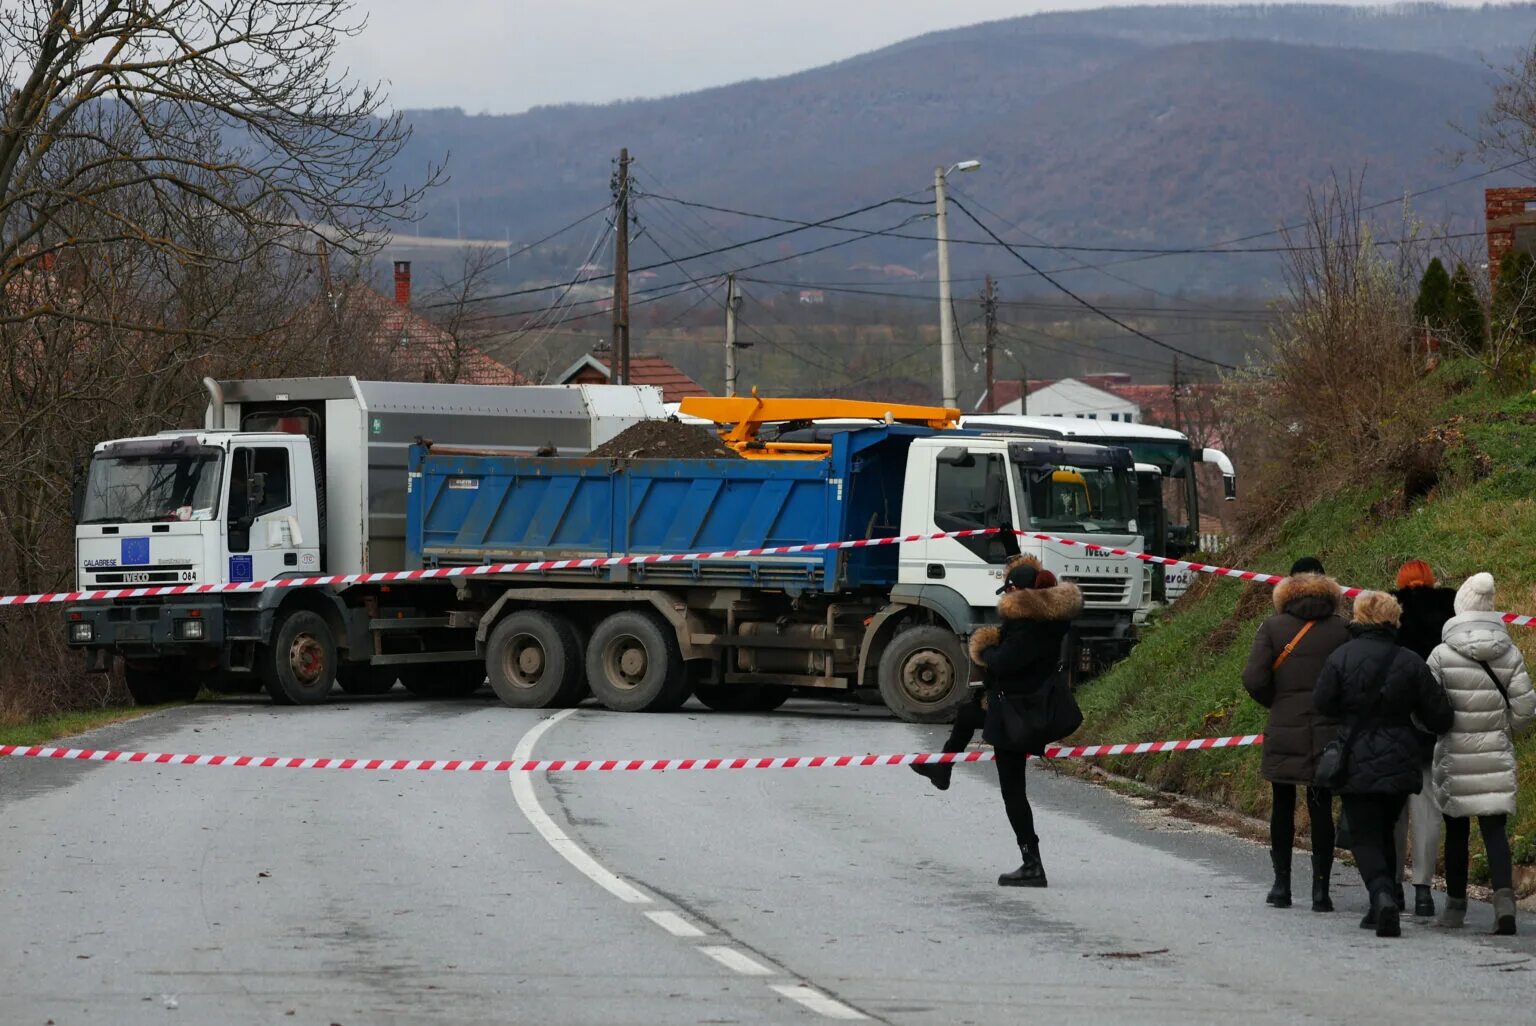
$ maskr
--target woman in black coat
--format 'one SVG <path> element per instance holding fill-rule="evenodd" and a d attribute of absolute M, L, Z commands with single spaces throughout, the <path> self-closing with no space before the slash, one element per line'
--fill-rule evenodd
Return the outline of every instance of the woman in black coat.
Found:
<path fill-rule="evenodd" d="M 1438 735 L 1450 730 L 1453 720 L 1451 705 L 1422 658 L 1396 643 L 1402 608 L 1389 594 L 1368 591 L 1355 600 L 1352 640 L 1333 652 L 1317 681 L 1313 699 L 1320 712 L 1342 722 L 1346 772 L 1339 788 L 1352 833 L 1354 858 L 1371 900 L 1362 927 L 1374 926 L 1379 937 L 1400 935 L 1400 910 L 1394 880 L 1394 828 L 1408 796 L 1422 788 L 1420 726 Z"/>
<path fill-rule="evenodd" d="M 1082 612 L 1082 594 L 1075 584 L 1059 581 L 1031 556 L 1019 556 L 1010 561 L 997 607 L 1002 625 L 979 627 L 970 638 L 971 659 L 985 671 L 986 685 L 969 704 L 961 708 L 943 751 L 962 752 L 985 720 L 984 695 L 1000 693 L 1011 696 L 1036 694 L 1062 672 L 1064 647 L 1071 621 Z M 994 755 L 1007 816 L 1015 833 L 1022 859 L 1019 869 L 999 876 L 999 886 L 1047 887 L 1024 776 L 1028 758 L 1040 751 L 1013 751 L 994 745 Z M 950 764 L 912 766 L 942 790 L 949 787 L 952 768 Z"/>

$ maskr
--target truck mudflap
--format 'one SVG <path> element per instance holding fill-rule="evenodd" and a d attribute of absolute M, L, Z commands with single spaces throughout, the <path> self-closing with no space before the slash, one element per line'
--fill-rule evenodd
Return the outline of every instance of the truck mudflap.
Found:
<path fill-rule="evenodd" d="M 87 672 L 104 672 L 110 668 L 113 657 L 144 658 L 178 657 L 219 650 L 226 639 L 224 606 L 218 601 L 179 600 L 170 602 L 93 604 L 66 608 L 65 630 L 68 647 L 83 652 Z"/>

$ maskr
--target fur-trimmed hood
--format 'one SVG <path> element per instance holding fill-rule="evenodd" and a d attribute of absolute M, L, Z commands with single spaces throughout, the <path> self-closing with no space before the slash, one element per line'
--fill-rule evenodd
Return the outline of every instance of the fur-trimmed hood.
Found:
<path fill-rule="evenodd" d="M 1083 606 L 1082 594 L 1078 586 L 1068 581 L 1059 581 L 1055 586 L 1044 589 L 1034 589 L 1009 592 L 1000 597 L 997 606 L 1000 616 L 1005 620 L 1069 621 L 1074 619 L 1081 613 Z"/>
<path fill-rule="evenodd" d="M 1314 620 L 1337 614 L 1340 610 L 1343 596 L 1341 587 L 1334 579 L 1320 574 L 1304 573 L 1285 578 L 1274 588 L 1273 601 L 1276 612 L 1290 614 L 1304 620 Z"/>

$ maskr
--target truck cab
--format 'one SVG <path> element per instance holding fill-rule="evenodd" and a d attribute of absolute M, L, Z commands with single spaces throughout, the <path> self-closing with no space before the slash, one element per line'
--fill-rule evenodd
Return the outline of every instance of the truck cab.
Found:
<path fill-rule="evenodd" d="M 1060 579 L 1076 583 L 1084 595 L 1084 613 L 1073 626 L 1072 667 L 1076 674 L 1090 674 L 1122 656 L 1135 641 L 1135 620 L 1148 598 L 1150 574 L 1137 559 L 1028 536 L 1041 534 L 1136 552 L 1143 547 L 1131 453 L 1124 449 L 1073 442 L 954 432 L 915 441 L 909 454 L 901 530 L 903 536 L 999 527 L 1024 532 L 1013 545 L 1009 535 L 928 539 L 901 544 L 899 576 L 892 600 L 948 609 L 950 622 L 959 622 L 962 603 L 975 623 L 994 622 L 996 597 L 1008 558 L 1017 550 L 1034 556 Z"/>

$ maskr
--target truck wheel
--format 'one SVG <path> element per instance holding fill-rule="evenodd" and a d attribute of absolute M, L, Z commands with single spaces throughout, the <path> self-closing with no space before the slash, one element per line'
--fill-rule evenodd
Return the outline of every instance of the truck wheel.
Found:
<path fill-rule="evenodd" d="M 789 686 L 777 685 L 700 685 L 695 688 L 694 693 L 701 703 L 712 710 L 730 712 L 767 712 L 778 708 L 789 698 L 792 690 Z"/>
<path fill-rule="evenodd" d="M 485 665 L 478 661 L 463 661 L 432 665 L 406 665 L 399 669 L 400 682 L 410 691 L 419 697 L 437 699 L 451 699 L 466 698 L 475 694 L 485 682 Z"/>
<path fill-rule="evenodd" d="M 143 666 L 125 665 L 124 670 L 125 683 L 136 705 L 157 705 L 175 702 L 190 702 L 196 698 L 201 688 L 199 677 L 177 667 L 158 664 L 148 664 Z"/>
<path fill-rule="evenodd" d="M 967 691 L 970 665 L 960 639 L 947 628 L 922 626 L 899 632 L 888 644 L 879 663 L 879 689 L 886 706 L 902 720 L 917 723 L 940 723 L 952 720 L 958 704 Z"/>
<path fill-rule="evenodd" d="M 519 611 L 502 620 L 491 632 L 486 648 L 486 664 L 492 688 L 504 704 L 516 708 L 568 707 L 577 704 L 587 693 L 582 651 L 575 628 L 566 619 L 535 611 Z"/>
<path fill-rule="evenodd" d="M 263 686 L 277 704 L 317 704 L 327 700 L 335 682 L 338 661 L 336 645 L 330 627 L 320 615 L 307 610 L 297 610 L 284 617 L 278 625 L 273 645 L 263 647 L 258 657 Z"/>
<path fill-rule="evenodd" d="M 681 707 L 690 694 L 685 668 L 671 627 L 649 613 L 623 610 L 606 618 L 595 629 L 587 649 L 586 672 L 592 693 L 605 707 L 617 711 L 671 711 Z"/>
<path fill-rule="evenodd" d="M 350 695 L 365 696 L 373 696 L 387 694 L 394 688 L 398 675 L 392 667 L 374 667 L 367 664 L 347 664 L 339 667 L 337 673 L 337 681 L 343 692 Z"/>

